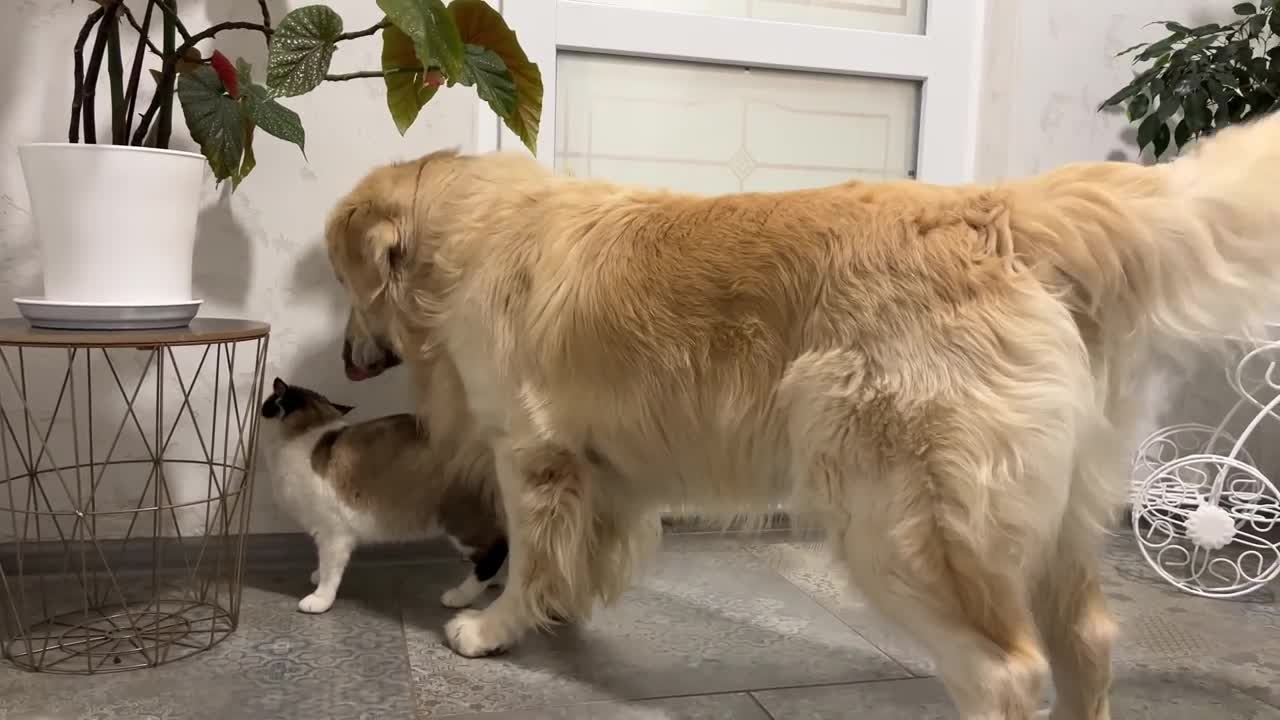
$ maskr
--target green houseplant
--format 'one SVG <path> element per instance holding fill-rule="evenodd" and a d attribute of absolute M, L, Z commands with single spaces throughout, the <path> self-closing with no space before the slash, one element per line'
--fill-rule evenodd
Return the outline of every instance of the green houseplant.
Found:
<path fill-rule="evenodd" d="M 216 181 L 238 187 L 257 165 L 253 147 L 261 132 L 293 144 L 305 154 L 306 138 L 303 121 L 286 103 L 324 83 L 371 79 L 384 83 L 390 119 L 403 135 L 442 85 L 471 87 L 529 148 L 536 146 L 543 92 L 540 71 L 529 59 L 499 12 L 480 0 L 375 0 L 384 17 L 372 26 L 348 31 L 337 12 L 322 3 L 296 8 L 274 22 L 266 0 L 258 0 L 256 16 L 192 30 L 183 22 L 181 0 L 88 0 L 88 12 L 73 48 L 74 86 L 66 142 L 26 144 L 19 149 L 43 260 L 45 296 L 26 303 L 73 303 L 122 306 L 191 305 L 191 263 L 204 167 L 209 166 Z M 255 32 L 266 41 L 268 59 L 263 71 L 208 47 L 224 32 Z M 343 43 L 381 41 L 381 67 L 350 73 L 330 73 L 332 57 Z M 180 110 L 200 154 L 169 150 L 176 110 Z M 110 111 L 109 128 L 99 128 L 98 107 L 105 93 Z M 121 30 L 127 23 L 137 41 L 127 48 Z"/>
<path fill-rule="evenodd" d="M 1174 21 L 1158 21 L 1170 34 L 1153 42 L 1139 44 L 1122 51 L 1119 56 L 1133 55 L 1135 65 L 1145 65 L 1131 81 L 1101 104 L 1100 109 L 1124 107 L 1129 120 L 1137 125 L 1137 143 L 1141 151 L 1149 147 L 1157 158 L 1170 149 L 1179 150 L 1199 137 L 1210 134 L 1226 126 L 1269 113 L 1276 106 L 1280 91 L 1280 0 L 1234 3 L 1235 20 L 1227 23 L 1208 23 L 1193 27 Z"/>

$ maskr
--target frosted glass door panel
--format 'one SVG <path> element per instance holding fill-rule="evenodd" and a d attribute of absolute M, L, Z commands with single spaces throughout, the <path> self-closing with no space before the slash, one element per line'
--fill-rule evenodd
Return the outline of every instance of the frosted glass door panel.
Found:
<path fill-rule="evenodd" d="M 880 180 L 914 177 L 921 85 L 912 81 L 767 70 L 576 53 L 560 53 L 557 65 L 555 164 L 560 173 L 712 194 L 746 191 L 772 191 L 829 185 L 853 179 Z"/>
<path fill-rule="evenodd" d="M 591 3 L 625 8 L 679 12 L 726 17 L 746 18 L 811 25 L 912 34 L 924 34 L 926 0 L 585 0 Z"/>

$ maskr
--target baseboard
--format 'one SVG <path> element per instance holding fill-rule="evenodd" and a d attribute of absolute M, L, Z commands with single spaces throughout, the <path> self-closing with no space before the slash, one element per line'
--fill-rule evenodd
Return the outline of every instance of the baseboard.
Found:
<path fill-rule="evenodd" d="M 201 537 L 189 538 L 165 538 L 153 545 L 151 539 L 136 539 L 126 543 L 119 540 L 105 540 L 77 545 L 69 566 L 66 547 L 59 541 L 23 544 L 19 564 L 19 547 L 13 543 L 0 543 L 0 567 L 9 575 L 56 574 L 81 571 L 100 572 L 107 566 L 122 572 L 149 570 L 158 555 L 164 567 L 178 569 L 187 564 L 212 562 L 210 553 L 222 552 L 227 561 L 234 555 L 234 547 L 216 547 Z M 308 566 L 315 563 L 315 549 L 311 537 L 306 532 L 250 534 L 244 537 L 247 567 L 267 568 L 276 567 Z M 444 539 L 372 546 L 358 549 L 351 560 L 356 565 L 412 564 L 426 560 L 458 559 L 457 550 Z M 787 530 L 793 528 L 789 516 L 782 511 L 767 517 L 764 522 L 738 521 L 727 525 L 688 516 L 664 514 L 662 518 L 663 534 L 670 535 L 712 534 Z"/>

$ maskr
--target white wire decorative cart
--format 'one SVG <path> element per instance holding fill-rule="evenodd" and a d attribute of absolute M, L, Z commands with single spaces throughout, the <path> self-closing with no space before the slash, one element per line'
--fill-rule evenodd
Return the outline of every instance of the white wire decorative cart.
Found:
<path fill-rule="evenodd" d="M 1186 593 L 1213 598 L 1238 597 L 1255 591 L 1280 575 L 1280 494 L 1275 483 L 1261 471 L 1244 445 L 1253 437 L 1255 449 L 1262 436 L 1255 436 L 1268 417 L 1280 422 L 1280 341 L 1269 341 L 1255 346 L 1226 372 L 1229 385 L 1240 397 L 1216 427 L 1200 423 L 1184 423 L 1162 428 L 1145 439 L 1136 453 L 1131 476 L 1131 514 L 1133 533 L 1148 564 L 1165 580 Z M 1243 429 L 1234 435 L 1228 428 L 1244 423 Z"/>

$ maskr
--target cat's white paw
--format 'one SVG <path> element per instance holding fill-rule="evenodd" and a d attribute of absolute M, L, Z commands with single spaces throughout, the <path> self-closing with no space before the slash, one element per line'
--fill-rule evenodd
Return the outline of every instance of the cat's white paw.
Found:
<path fill-rule="evenodd" d="M 494 623 L 490 615 L 492 611 L 465 610 L 459 613 L 445 625 L 445 634 L 448 643 L 453 650 L 464 657 L 476 658 L 494 655 L 505 651 L 514 640 L 508 633 L 504 633 L 500 623 Z"/>
<path fill-rule="evenodd" d="M 298 608 L 301 612 L 313 614 L 324 613 L 330 609 L 334 601 L 334 597 L 327 597 L 316 593 L 312 593 L 299 601 Z"/>
<path fill-rule="evenodd" d="M 464 589 L 460 587 L 449 589 L 442 594 L 440 601 L 444 607 L 457 609 L 467 607 L 476 599 Z"/>
<path fill-rule="evenodd" d="M 320 572 L 318 568 L 317 570 L 313 570 L 309 577 L 309 580 L 312 585 L 319 585 Z"/>

